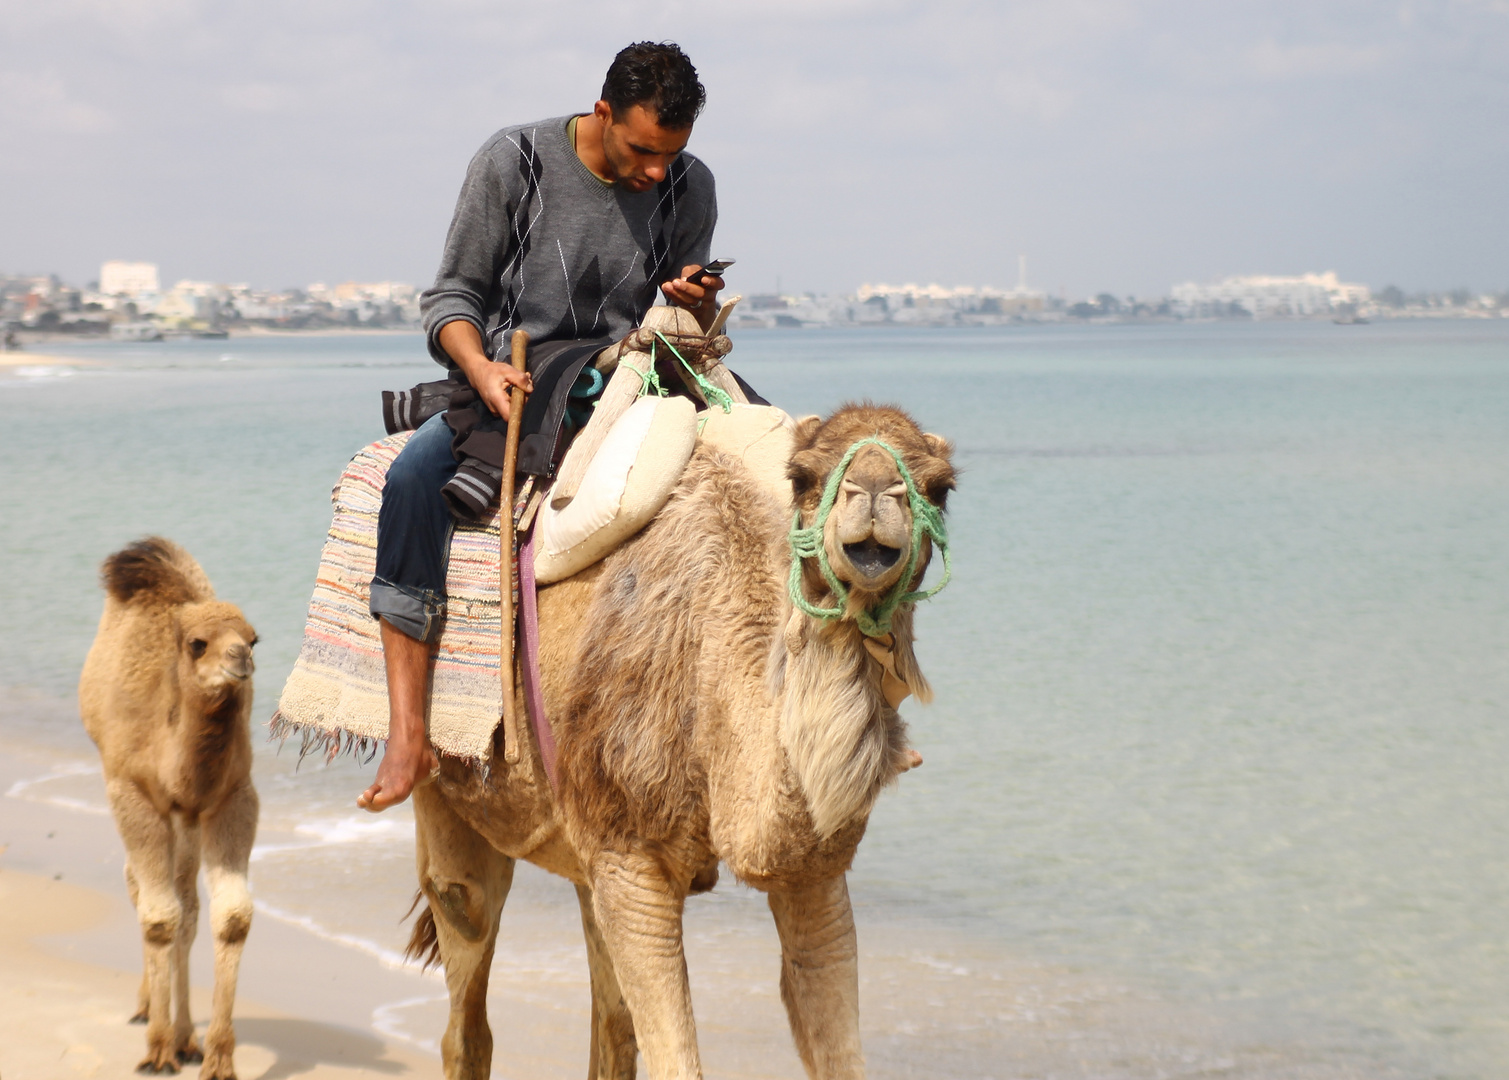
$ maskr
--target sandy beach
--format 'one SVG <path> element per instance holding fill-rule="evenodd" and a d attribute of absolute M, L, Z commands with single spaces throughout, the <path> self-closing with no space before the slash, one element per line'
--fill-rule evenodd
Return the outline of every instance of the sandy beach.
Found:
<path fill-rule="evenodd" d="M 121 878 L 122 857 L 111 819 L 90 803 L 26 797 L 28 780 L 87 768 L 73 756 L 7 743 L 0 768 L 0 789 L 6 793 L 0 825 L 0 1030 L 0 1074 L 11 1080 L 129 1076 L 144 1053 L 144 1028 L 130 1024 L 140 975 L 140 938 Z M 256 921 L 236 1003 L 236 1069 L 241 1080 L 273 1080 L 284 1077 L 439 1076 L 439 1059 L 419 1048 L 379 1037 L 371 1031 L 369 995 L 357 992 L 364 985 L 379 994 L 395 992 L 380 976 L 420 985 L 434 995 L 444 989 L 431 980 L 400 972 L 386 972 L 366 958 L 263 916 Z M 211 945 L 203 921 L 194 950 L 191 1008 L 202 1037 L 209 1010 Z"/>
<path fill-rule="evenodd" d="M 79 938 L 104 924 L 119 925 L 122 915 L 113 897 L 62 881 L 0 868 L 0 903 L 6 914 L 0 925 L 0 1073 L 11 1079 L 128 1076 L 143 1055 L 144 1028 L 126 1022 L 134 1010 L 138 975 L 85 960 Z M 283 1077 L 329 1078 L 439 1075 L 438 1062 L 355 1029 L 309 1021 L 244 997 L 237 998 L 237 1074 L 244 1080 L 271 1080 Z M 208 1014 L 208 986 L 195 986 L 191 1005 L 197 1018 Z"/>
<path fill-rule="evenodd" d="M 91 762 L 71 753 L 6 741 L 0 748 L 0 969 L 0 1074 L 8 1080 L 131 1075 L 144 1050 L 144 1028 L 129 1024 L 141 970 L 140 936 L 122 879 L 123 856 L 113 823 L 102 807 L 102 783 Z M 259 902 L 243 964 L 236 1003 L 237 1069 L 240 1080 L 279 1080 L 286 1077 L 441 1076 L 437 1042 L 444 1026 L 446 994 L 437 972 L 424 973 L 363 942 L 333 940 L 317 927 Z M 516 991 L 495 994 L 494 1029 L 500 1044 L 496 1076 L 575 1076 L 585 1058 L 588 1026 L 585 993 L 579 1011 L 552 995 L 532 1002 Z M 204 914 L 191 956 L 192 1012 L 201 1034 L 208 1018 L 212 948 Z"/>

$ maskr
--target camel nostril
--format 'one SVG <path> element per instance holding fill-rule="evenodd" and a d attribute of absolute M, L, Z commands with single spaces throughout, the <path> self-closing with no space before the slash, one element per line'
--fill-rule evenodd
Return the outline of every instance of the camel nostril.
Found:
<path fill-rule="evenodd" d="M 844 552 L 850 563 L 859 571 L 869 577 L 878 576 L 893 567 L 901 557 L 900 549 L 881 544 L 873 536 L 860 543 L 842 545 Z"/>

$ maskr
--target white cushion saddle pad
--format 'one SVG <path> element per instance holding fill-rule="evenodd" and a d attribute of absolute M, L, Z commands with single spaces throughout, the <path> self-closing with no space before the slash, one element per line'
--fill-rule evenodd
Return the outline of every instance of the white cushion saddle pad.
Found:
<path fill-rule="evenodd" d="M 561 510 L 552 509 L 549 497 L 541 500 L 535 524 L 535 578 L 540 585 L 562 580 L 599 561 L 649 522 L 668 499 L 692 455 L 697 440 L 697 418 L 693 403 L 687 398 L 646 396 L 638 400 L 615 422 L 583 476 L 575 497 Z"/>
<path fill-rule="evenodd" d="M 549 497 L 542 500 L 536 517 L 535 576 L 540 585 L 562 580 L 597 562 L 645 526 L 666 503 L 698 443 L 710 445 L 743 463 L 783 509 L 789 511 L 791 486 L 785 472 L 792 448 L 792 419 L 776 407 L 735 404 L 729 414 L 714 406 L 698 416 L 690 399 L 646 396 L 634 403 L 614 425 L 586 471 L 575 497 L 561 510 L 552 509 Z"/>
<path fill-rule="evenodd" d="M 773 406 L 735 404 L 728 415 L 714 406 L 703 414 L 706 418 L 699 436 L 699 443 L 712 446 L 741 462 L 748 468 L 762 488 L 766 490 L 789 515 L 791 508 L 791 484 L 786 471 L 792 453 L 794 421 L 786 412 Z"/>

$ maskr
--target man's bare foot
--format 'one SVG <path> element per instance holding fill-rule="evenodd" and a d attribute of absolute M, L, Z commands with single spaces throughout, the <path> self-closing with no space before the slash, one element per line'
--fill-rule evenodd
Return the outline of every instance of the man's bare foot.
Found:
<path fill-rule="evenodd" d="M 390 741 L 379 766 L 376 780 L 356 799 L 358 807 L 377 813 L 406 800 L 414 789 L 429 780 L 438 767 L 438 760 L 426 739 L 419 747 L 399 746 Z"/>
<path fill-rule="evenodd" d="M 374 783 L 357 798 L 357 806 L 373 812 L 380 812 L 405 800 L 417 786 L 427 781 L 438 767 L 438 760 L 429 743 L 425 722 L 430 646 L 407 636 L 384 619 L 380 624 L 390 703 L 389 737 Z"/>

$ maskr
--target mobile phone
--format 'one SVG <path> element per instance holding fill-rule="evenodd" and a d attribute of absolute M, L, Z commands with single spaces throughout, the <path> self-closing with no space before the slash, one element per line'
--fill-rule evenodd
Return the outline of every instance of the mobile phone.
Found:
<path fill-rule="evenodd" d="M 734 259 L 719 259 L 705 265 L 699 269 L 685 275 L 684 280 L 697 285 L 701 277 L 706 276 L 720 277 L 728 267 L 732 266 L 737 261 Z"/>

